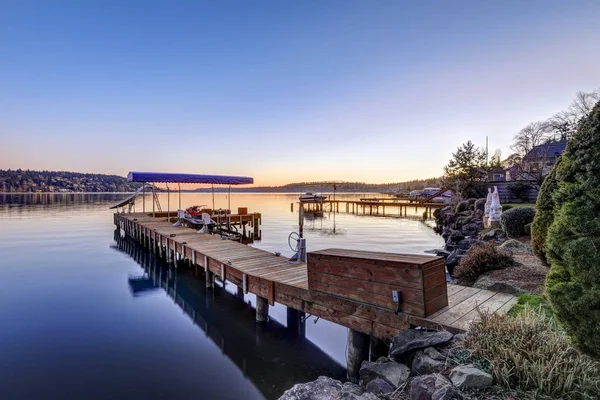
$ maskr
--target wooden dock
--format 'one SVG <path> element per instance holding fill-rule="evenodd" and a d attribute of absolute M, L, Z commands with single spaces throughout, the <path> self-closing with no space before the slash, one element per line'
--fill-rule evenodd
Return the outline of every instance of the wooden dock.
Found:
<path fill-rule="evenodd" d="M 424 203 L 412 202 L 395 199 L 371 198 L 363 198 L 359 200 L 325 200 L 317 202 L 301 202 L 300 204 L 304 209 L 305 212 L 340 212 L 340 208 L 347 213 L 366 215 L 397 216 L 408 216 L 408 210 L 414 208 L 416 213 L 420 208 L 431 218 L 435 209 L 447 207 L 445 203 Z"/>
<path fill-rule="evenodd" d="M 276 302 L 286 306 L 339 324 L 365 334 L 384 339 L 389 339 L 401 331 L 417 326 L 433 329 L 444 329 L 454 333 L 464 332 L 478 315 L 477 308 L 492 312 L 506 312 L 516 303 L 516 296 L 456 285 L 447 285 L 447 306 L 427 316 L 413 315 L 402 308 L 398 314 L 388 308 L 351 299 L 312 289 L 309 284 L 307 263 L 292 264 L 285 258 L 266 251 L 223 239 L 215 235 L 197 233 L 187 227 L 174 227 L 164 218 L 155 218 L 142 213 L 129 214 L 114 214 L 114 221 L 124 232 L 137 240 L 154 253 L 180 266 L 188 264 L 204 268 L 207 286 L 211 286 L 215 276 L 221 280 L 230 282 L 241 288 L 245 292 L 257 295 L 257 319 L 264 318 L 265 306 L 268 313 L 268 304 L 272 305 Z M 414 260 L 432 260 L 431 256 L 409 256 Z M 356 287 L 357 293 L 365 290 L 360 287 Z M 370 285 L 377 287 L 377 282 L 371 281 Z"/>

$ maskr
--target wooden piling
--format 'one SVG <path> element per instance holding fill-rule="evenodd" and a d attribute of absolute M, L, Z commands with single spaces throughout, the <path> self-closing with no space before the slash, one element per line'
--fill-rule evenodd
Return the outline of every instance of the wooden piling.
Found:
<path fill-rule="evenodd" d="M 350 328 L 348 329 L 347 346 L 347 379 L 354 383 L 358 383 L 359 379 L 359 373 L 362 362 L 369 359 L 370 336 Z"/>
<path fill-rule="evenodd" d="M 210 271 L 206 271 L 205 275 L 206 283 L 206 288 L 208 289 L 212 289 L 214 284 L 214 273 Z"/>
<path fill-rule="evenodd" d="M 256 321 L 259 322 L 266 322 L 268 318 L 268 314 L 269 306 L 268 299 L 264 298 L 260 296 L 256 296 Z"/>

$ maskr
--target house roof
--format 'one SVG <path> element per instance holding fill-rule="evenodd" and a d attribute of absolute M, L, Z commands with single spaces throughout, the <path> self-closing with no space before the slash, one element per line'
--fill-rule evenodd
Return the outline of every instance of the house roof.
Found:
<path fill-rule="evenodd" d="M 551 158 L 555 158 L 562 154 L 566 147 L 568 141 L 561 141 L 559 142 L 549 143 L 536 146 L 525 155 L 524 159 L 532 159 Z"/>

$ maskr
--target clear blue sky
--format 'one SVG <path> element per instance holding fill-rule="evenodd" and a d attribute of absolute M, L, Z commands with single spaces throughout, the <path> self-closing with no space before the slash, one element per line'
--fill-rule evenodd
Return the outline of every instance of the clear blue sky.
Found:
<path fill-rule="evenodd" d="M 591 90 L 600 86 L 600 1 L 307 1 L 278 0 L 270 1 L 56 1 L 0 0 L 0 168 L 57 169 L 125 174 L 130 170 L 192 172 L 254 176 L 257 185 L 309 180 L 338 180 L 386 182 L 439 175 L 456 147 L 469 139 L 482 146 L 489 135 L 491 149 L 501 148 L 506 156 L 511 137 L 529 122 L 548 117 L 566 107 L 578 90 Z"/>

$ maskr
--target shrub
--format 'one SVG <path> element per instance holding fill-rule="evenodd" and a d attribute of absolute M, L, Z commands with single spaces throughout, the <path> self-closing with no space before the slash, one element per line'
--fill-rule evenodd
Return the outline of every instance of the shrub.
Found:
<path fill-rule="evenodd" d="M 600 208 L 600 101 L 587 118 L 582 119 L 577 131 L 567 146 L 556 172 L 558 188 L 553 196 L 554 205 L 554 219 L 548 231 L 545 248 L 551 267 L 547 280 L 547 294 L 558 319 L 579 348 L 596 358 L 600 358 L 600 221 L 598 215 Z"/>
<path fill-rule="evenodd" d="M 480 198 L 474 203 L 475 209 L 476 210 L 486 211 L 485 210 L 485 206 L 487 199 L 488 198 Z"/>
<path fill-rule="evenodd" d="M 456 212 L 462 212 L 467 211 L 469 207 L 469 203 L 466 201 L 462 201 L 458 203 L 456 207 Z"/>
<path fill-rule="evenodd" d="M 491 371 L 496 381 L 502 386 L 527 390 L 536 390 L 538 394 L 568 399 L 597 399 L 600 394 L 600 364 L 575 349 L 565 333 L 552 318 L 548 318 L 546 314 L 526 306 L 517 317 L 497 314 L 481 314 L 481 320 L 471 325 L 471 334 L 466 336 L 462 345 L 471 352 L 472 362 L 483 359 L 489 362 Z"/>
<path fill-rule="evenodd" d="M 547 260 L 545 246 L 546 238 L 548 230 L 554 219 L 554 202 L 552 196 L 554 192 L 558 189 L 558 183 L 556 175 L 560 161 L 560 157 L 549 174 L 544 180 L 541 186 L 540 192 L 537 199 L 536 206 L 537 211 L 531 228 L 532 246 L 535 252 L 544 263 L 547 264 Z"/>
<path fill-rule="evenodd" d="M 471 205 L 476 204 L 474 203 L 478 200 L 475 198 L 470 198 L 466 200 L 469 205 Z"/>
<path fill-rule="evenodd" d="M 510 310 L 508 314 L 515 317 L 525 312 L 527 308 L 532 309 L 539 310 L 539 312 L 544 313 L 548 318 L 552 318 L 554 314 L 551 307 L 546 298 L 542 296 L 535 295 L 529 294 L 523 294 L 518 296 L 518 302 Z"/>
<path fill-rule="evenodd" d="M 502 206 L 503 212 L 511 209 L 514 208 L 513 206 L 509 205 L 504 205 Z"/>
<path fill-rule="evenodd" d="M 500 224 L 504 232 L 509 236 L 515 237 L 518 236 L 522 236 L 526 234 L 525 230 L 525 226 L 533 221 L 535 214 L 535 209 L 531 207 L 515 207 L 517 208 L 512 208 L 502 214 L 500 220 Z"/>
<path fill-rule="evenodd" d="M 531 188 L 531 183 L 524 181 L 512 181 L 508 183 L 507 188 L 514 196 L 522 202 L 526 201 L 528 192 Z"/>
<path fill-rule="evenodd" d="M 453 271 L 455 277 L 462 280 L 474 280 L 484 273 L 493 270 L 503 269 L 514 264 L 514 260 L 510 254 L 499 250 L 495 246 L 488 244 L 474 244 L 471 248 L 460 261 Z"/>

